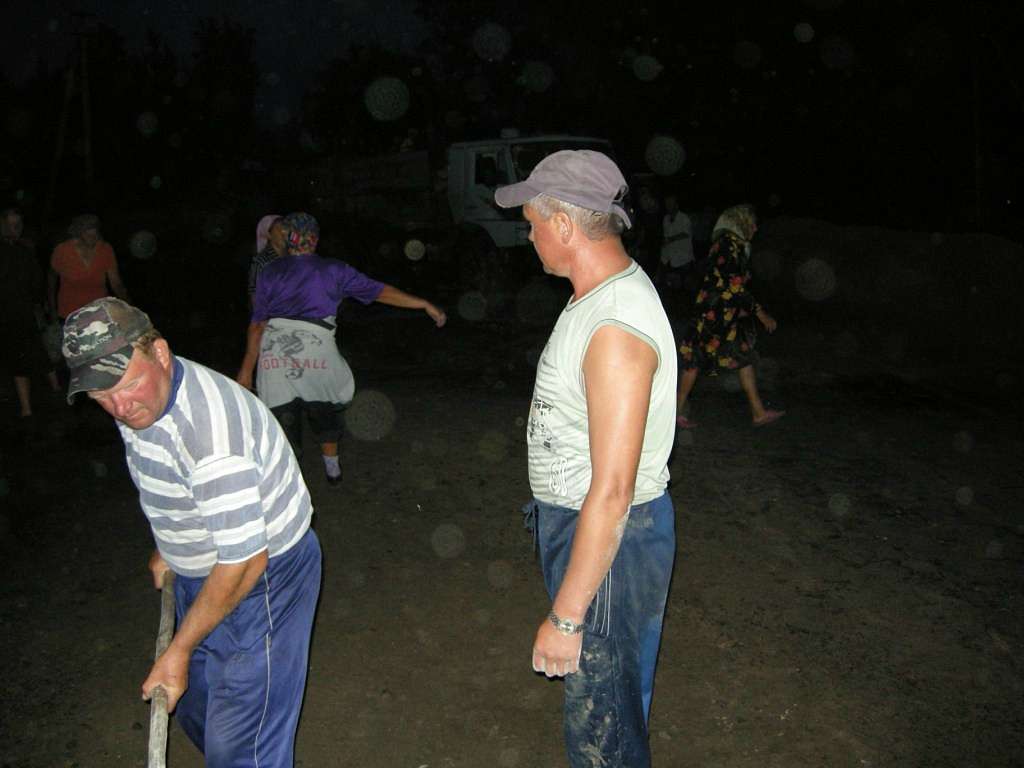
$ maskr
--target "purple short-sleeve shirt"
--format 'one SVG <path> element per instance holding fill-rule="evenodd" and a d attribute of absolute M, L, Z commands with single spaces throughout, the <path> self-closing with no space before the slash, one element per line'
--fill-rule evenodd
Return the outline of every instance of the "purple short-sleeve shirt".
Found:
<path fill-rule="evenodd" d="M 343 299 L 352 298 L 365 304 L 375 301 L 382 291 L 384 284 L 365 275 L 342 261 L 323 258 L 314 253 L 276 258 L 260 272 L 253 301 L 252 323 L 262 322 L 274 317 L 320 319 L 335 315 L 338 305 Z"/>

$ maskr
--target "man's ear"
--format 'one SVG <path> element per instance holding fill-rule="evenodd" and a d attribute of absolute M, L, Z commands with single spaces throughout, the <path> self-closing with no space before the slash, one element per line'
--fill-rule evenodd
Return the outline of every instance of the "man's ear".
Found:
<path fill-rule="evenodd" d="M 558 234 L 560 240 L 563 245 L 567 245 L 571 239 L 573 230 L 573 224 L 571 219 L 563 212 L 557 212 L 554 216 Z"/>
<path fill-rule="evenodd" d="M 156 359 L 164 370 L 169 370 L 171 366 L 171 354 L 166 339 L 160 338 L 154 341 L 152 345 L 152 350 Z"/>

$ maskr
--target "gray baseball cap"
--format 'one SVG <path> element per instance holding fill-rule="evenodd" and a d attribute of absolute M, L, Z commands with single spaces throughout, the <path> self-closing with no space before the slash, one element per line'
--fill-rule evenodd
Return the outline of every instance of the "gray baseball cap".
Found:
<path fill-rule="evenodd" d="M 498 205 L 505 208 L 521 206 L 540 194 L 546 194 L 556 199 L 598 212 L 617 214 L 623 221 L 626 227 L 631 227 L 630 218 L 621 204 L 628 187 L 624 177 L 615 163 L 603 153 L 591 150 L 562 150 L 547 156 L 537 164 L 527 179 L 521 182 L 496 189 L 495 200 Z"/>
<path fill-rule="evenodd" d="M 149 317 L 142 311 L 116 298 L 106 297 L 94 301 L 71 313 L 66 319 L 63 331 L 62 352 L 70 372 L 68 399 L 69 404 L 79 392 L 109 389 L 120 381 L 128 367 L 134 351 L 131 343 L 154 328 Z"/>

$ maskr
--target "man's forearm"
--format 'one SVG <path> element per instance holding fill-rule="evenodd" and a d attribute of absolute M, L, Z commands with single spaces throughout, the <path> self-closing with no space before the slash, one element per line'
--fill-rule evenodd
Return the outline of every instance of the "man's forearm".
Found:
<path fill-rule="evenodd" d="M 552 607 L 555 613 L 562 618 L 567 618 L 577 623 L 582 622 L 595 594 L 616 556 L 627 520 L 632 494 L 632 488 L 628 497 L 624 493 L 588 494 L 581 509 L 573 540 L 568 568 Z"/>
<path fill-rule="evenodd" d="M 198 595 L 186 614 L 172 641 L 171 646 L 184 653 L 190 654 L 202 641 L 235 607 L 251 590 L 266 569 L 267 554 L 266 550 L 239 564 L 217 564 L 206 579 Z"/>

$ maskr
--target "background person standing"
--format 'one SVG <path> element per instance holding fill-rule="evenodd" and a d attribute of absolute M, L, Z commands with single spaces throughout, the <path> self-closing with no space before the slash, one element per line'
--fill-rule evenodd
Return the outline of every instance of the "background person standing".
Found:
<path fill-rule="evenodd" d="M 68 230 L 70 238 L 57 245 L 51 257 L 48 290 L 51 313 L 62 321 L 75 310 L 96 299 L 112 294 L 125 301 L 130 301 L 119 272 L 116 257 L 112 246 L 102 238 L 99 218 L 91 214 L 84 214 L 73 218 Z"/>
<path fill-rule="evenodd" d="M 662 241 L 660 258 L 661 268 L 661 276 L 667 288 L 676 291 L 684 287 L 688 277 L 694 266 L 693 229 L 690 217 L 680 210 L 677 198 L 672 194 L 665 198 L 665 212 L 662 222 Z"/>
<path fill-rule="evenodd" d="M 257 226 L 255 250 L 248 274 L 248 293 L 251 307 L 259 275 L 265 267 L 275 259 L 287 254 L 287 237 L 281 216 L 274 214 L 268 214 L 260 219 Z"/>
<path fill-rule="evenodd" d="M 32 375 L 46 374 L 52 391 L 59 390 L 56 375 L 45 353 L 37 318 L 37 310 L 44 302 L 43 276 L 32 249 L 22 240 L 23 218 L 17 210 L 10 208 L 0 212 L 0 338 L 5 339 L 7 348 L 0 360 L 0 365 L 8 374 L 13 376 L 21 417 L 28 417 L 33 415 L 30 393 Z"/>

